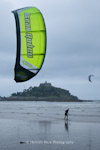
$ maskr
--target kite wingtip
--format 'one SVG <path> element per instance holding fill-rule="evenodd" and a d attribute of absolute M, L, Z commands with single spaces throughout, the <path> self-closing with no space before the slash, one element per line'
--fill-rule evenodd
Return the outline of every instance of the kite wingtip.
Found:
<path fill-rule="evenodd" d="M 14 14 L 16 12 L 14 10 L 10 12 Z"/>

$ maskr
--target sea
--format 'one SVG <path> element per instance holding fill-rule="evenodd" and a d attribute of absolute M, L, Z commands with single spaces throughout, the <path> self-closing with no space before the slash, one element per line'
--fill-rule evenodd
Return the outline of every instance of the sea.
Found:
<path fill-rule="evenodd" d="M 0 118 L 5 119 L 19 119 L 38 120 L 44 120 L 59 121 L 64 119 L 64 116 L 65 110 L 69 108 L 69 120 L 72 121 L 79 121 L 100 122 L 100 101 L 82 102 L 57 102 L 33 101 L 1 101 L 0 104 Z"/>
<path fill-rule="evenodd" d="M 67 150 L 75 150 L 79 149 L 84 150 L 99 150 L 100 148 L 100 101 L 82 102 L 49 102 L 41 101 L 43 102 L 37 101 L 0 101 L 0 150 L 65 150 L 67 146 Z M 69 107 L 69 114 L 68 119 L 66 122 L 64 119 L 64 114 L 66 109 L 68 109 Z"/>

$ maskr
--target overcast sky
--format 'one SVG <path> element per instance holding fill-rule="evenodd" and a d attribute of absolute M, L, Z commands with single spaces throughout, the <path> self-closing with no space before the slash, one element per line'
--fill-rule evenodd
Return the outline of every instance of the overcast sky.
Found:
<path fill-rule="evenodd" d="M 0 96 L 10 96 L 14 92 L 20 91 L 31 86 L 37 86 L 41 83 L 47 81 L 52 83 L 52 85 L 66 89 L 70 91 L 70 93 L 76 96 L 81 99 L 87 99 L 100 100 L 100 0 L 0 0 Z M 16 55 L 16 31 L 15 20 L 13 15 L 10 11 L 17 9 L 28 6 L 34 6 L 38 8 L 42 13 L 44 17 L 47 31 L 47 50 L 45 60 L 43 66 L 41 70 L 35 77 L 30 80 L 23 83 L 16 83 L 14 80 L 14 70 Z M 92 84 L 88 80 L 88 75 L 91 74 L 95 75 L 92 78 Z"/>

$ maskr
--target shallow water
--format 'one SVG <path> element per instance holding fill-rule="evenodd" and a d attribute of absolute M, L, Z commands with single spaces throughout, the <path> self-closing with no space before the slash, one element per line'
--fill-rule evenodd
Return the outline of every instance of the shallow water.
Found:
<path fill-rule="evenodd" d="M 34 120 L 52 120 L 50 121 L 57 120 L 63 120 L 64 118 L 64 112 L 68 107 L 69 109 L 69 120 L 71 121 L 96 122 L 100 122 L 100 102 L 31 102 L 33 101 L 26 102 L 20 101 L 22 102 L 13 102 L 9 101 L 11 102 L 0 102 L 0 118 L 11 119 L 17 119 Z"/>
<path fill-rule="evenodd" d="M 50 150 L 66 149 L 70 150 L 74 149 L 75 150 L 79 149 L 84 150 L 95 150 L 93 149 L 99 150 L 100 146 L 100 124 L 98 123 L 69 122 L 68 123 L 66 126 L 65 123 L 61 121 L 56 122 L 55 120 L 54 122 L 48 121 L 30 121 L 10 119 L 0 119 L 0 129 L 2 129 L 0 132 L 0 150 L 31 150 L 36 149 L 34 150 L 39 150 L 43 149 Z M 22 142 L 26 142 L 22 144 L 19 143 Z"/>
<path fill-rule="evenodd" d="M 73 103 L 57 102 L 4 102 L 0 102 L 0 150 L 41 150 L 39 149 L 46 150 L 62 150 L 67 148 L 67 150 L 75 150 L 79 149 L 84 150 L 95 150 L 93 149 L 99 150 L 100 146 L 100 102 L 89 102 L 77 103 L 71 102 Z M 69 121 L 67 122 L 64 121 L 64 112 L 66 108 L 70 108 L 69 115 Z M 21 142 L 25 142 L 23 144 L 19 143 Z"/>

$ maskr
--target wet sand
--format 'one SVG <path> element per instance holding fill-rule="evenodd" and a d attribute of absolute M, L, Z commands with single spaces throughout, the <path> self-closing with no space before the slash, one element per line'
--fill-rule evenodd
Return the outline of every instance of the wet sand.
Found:
<path fill-rule="evenodd" d="M 39 150 L 44 149 L 48 150 L 52 149 L 53 150 L 64 149 L 73 150 L 71 149 L 78 150 L 76 149 L 87 150 L 99 150 L 100 146 L 100 125 L 99 123 L 95 123 L 75 122 L 67 122 L 67 124 L 66 125 L 64 121 L 34 121 L 30 121 L 11 119 L 0 119 L 0 130 L 1 128 L 0 135 L 0 150 L 34 150 L 32 149 Z"/>
<path fill-rule="evenodd" d="M 81 114 L 81 116 L 73 115 L 70 112 L 68 123 L 67 121 L 66 123 L 62 116 L 62 119 L 60 115 L 60 114 L 56 112 L 56 115 L 55 118 L 50 114 L 49 113 L 44 116 L 45 112 L 42 106 L 40 110 L 41 114 L 39 117 L 37 114 L 38 113 L 35 109 L 34 114 L 34 118 L 32 118 L 32 114 L 31 109 L 25 108 L 28 109 L 27 114 L 24 114 L 24 111 L 19 114 L 15 111 L 23 107 L 23 103 L 15 103 L 11 105 L 11 110 L 9 105 L 8 103 L 6 109 L 2 109 L 2 111 L 0 111 L 0 150 L 66 150 L 64 149 L 71 150 L 78 150 L 76 149 L 83 150 L 99 150 L 100 148 L 100 121 L 97 117 L 95 113 L 94 113 L 93 117 L 89 114 L 90 110 L 86 116 L 85 112 Z M 52 110 L 52 114 L 55 114 L 55 112 Z M 52 108 L 53 108 L 54 104 L 52 104 Z M 58 110 L 58 107 L 56 107 L 56 110 Z M 81 117 L 82 115 L 85 117 Z M 31 102 L 30 105 L 28 106 L 31 106 Z M 5 104 L 4 106 L 1 107 L 5 107 Z M 73 108 L 76 107 L 75 105 Z M 72 106 L 72 104 L 69 105 Z M 76 112 L 75 109 L 74 112 Z M 25 107 L 25 103 L 24 106 Z"/>

